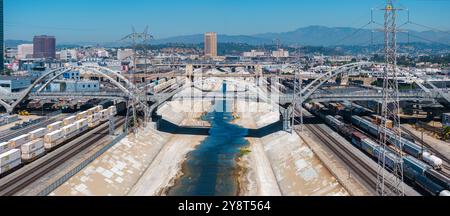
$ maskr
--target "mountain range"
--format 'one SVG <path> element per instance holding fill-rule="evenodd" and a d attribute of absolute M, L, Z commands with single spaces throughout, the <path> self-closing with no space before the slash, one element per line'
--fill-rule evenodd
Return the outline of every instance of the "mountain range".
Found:
<path fill-rule="evenodd" d="M 371 29 L 359 29 L 348 27 L 328 27 L 315 25 L 315 26 L 302 27 L 292 31 L 277 33 L 266 33 L 250 35 L 234 35 L 218 34 L 218 43 L 244 43 L 252 45 L 274 44 L 275 40 L 279 40 L 281 44 L 286 45 L 317 46 L 334 46 L 341 45 L 350 46 L 359 45 L 382 44 L 384 35 L 383 32 L 374 31 Z M 432 43 L 450 45 L 450 32 L 440 31 L 419 31 L 409 30 L 406 32 L 399 32 L 397 38 L 399 43 L 414 42 Z M 191 35 L 186 35 L 152 40 L 150 44 L 160 44 L 175 43 L 196 44 L 203 43 L 203 34 L 195 34 Z M 107 43 L 98 43 L 80 42 L 78 43 L 70 43 L 70 45 L 98 45 L 107 47 L 118 46 L 124 46 L 126 43 L 111 42 Z M 25 41 L 9 40 L 5 40 L 5 47 L 13 47 Z M 58 45 L 69 45 L 69 43 L 62 43 Z"/>

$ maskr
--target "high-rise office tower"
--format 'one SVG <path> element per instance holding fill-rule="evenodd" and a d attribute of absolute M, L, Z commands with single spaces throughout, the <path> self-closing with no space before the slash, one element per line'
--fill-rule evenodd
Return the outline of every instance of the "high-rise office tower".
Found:
<path fill-rule="evenodd" d="M 3 27 L 3 1 L 1 1 L 0 6 L 0 39 L 0 50 L 1 54 L 0 65 L 0 71 L 3 72 L 4 66 L 4 49 L 3 44 L 4 46 L 3 35 L 4 30 Z"/>
<path fill-rule="evenodd" d="M 53 60 L 56 56 L 56 48 L 55 50 L 56 44 L 56 40 L 54 36 L 40 35 L 42 36 L 35 36 L 33 40 L 33 57 L 36 58 L 53 58 Z"/>
<path fill-rule="evenodd" d="M 206 32 L 204 38 L 204 52 L 205 56 L 210 57 L 216 57 L 217 55 L 217 33 L 213 32 Z"/>

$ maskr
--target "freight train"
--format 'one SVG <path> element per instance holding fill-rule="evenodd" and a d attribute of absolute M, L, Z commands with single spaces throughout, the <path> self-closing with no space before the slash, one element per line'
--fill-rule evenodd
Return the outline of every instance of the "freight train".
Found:
<path fill-rule="evenodd" d="M 432 195 L 446 196 L 450 196 L 450 179 L 438 172 L 431 166 L 409 155 L 405 155 L 403 158 L 403 174 L 405 178 L 414 185 Z M 334 117 L 329 115 L 325 115 L 321 112 L 313 108 L 313 105 L 305 104 L 305 108 L 306 108 L 313 113 L 320 116 L 325 120 L 326 124 L 342 134 L 347 138 L 351 140 L 351 143 L 377 161 L 379 156 L 383 151 L 379 144 L 376 143 L 366 136 L 358 132 L 341 121 L 341 117 L 339 116 Z M 385 155 L 385 160 L 386 166 L 389 171 L 393 170 L 394 161 L 398 161 L 394 153 L 395 149 L 388 148 Z"/>
<path fill-rule="evenodd" d="M 38 158 L 51 151 L 75 137 L 78 136 L 89 129 L 93 128 L 106 121 L 117 114 L 116 106 L 111 106 L 104 110 L 100 104 L 88 110 L 66 118 L 62 121 L 55 122 L 44 128 L 40 128 L 26 134 L 14 138 L 8 141 L 9 142 L 0 143 L 0 176 L 1 176 L 18 167 L 22 164 L 30 163 Z"/>
<path fill-rule="evenodd" d="M 153 92 L 160 92 L 172 86 L 177 82 L 176 78 L 172 79 L 171 79 L 167 81 L 163 82 L 160 81 L 157 85 L 153 87 Z"/>
<path fill-rule="evenodd" d="M 394 145 L 399 149 L 401 143 L 403 146 L 402 151 L 424 161 L 439 171 L 442 167 L 442 159 L 430 153 L 428 149 L 424 147 L 418 145 L 414 142 L 412 138 L 408 137 L 406 134 L 402 134 L 400 139 L 397 139 L 397 135 L 396 137 L 392 130 L 387 129 L 386 134 L 387 134 L 388 142 Z M 360 128 L 375 137 L 379 137 L 381 132 L 383 131 L 383 128 L 375 124 L 370 120 L 364 118 L 372 119 L 370 117 L 366 117 L 352 116 L 351 119 L 352 124 Z M 338 130 L 334 125 L 338 124 L 344 124 L 341 120 L 340 123 L 335 122 L 331 119 L 337 119 L 331 116 L 327 117 L 330 112 L 327 108 L 319 103 L 314 103 L 312 104 L 305 104 L 305 107 L 313 113 L 325 120 L 326 123 Z M 375 121 L 380 121 L 379 117 L 375 115 Z M 347 136 L 349 134 L 347 131 Z"/>
<path fill-rule="evenodd" d="M 352 123 L 370 134 L 377 137 L 385 130 L 386 130 L 386 134 L 388 142 L 394 145 L 406 153 L 424 161 L 430 165 L 434 168 L 438 170 L 442 168 L 442 159 L 435 156 L 430 153 L 427 148 L 418 145 L 402 137 L 398 138 L 391 129 L 384 129 L 384 128 L 374 124 L 369 121 L 358 116 L 352 116 Z"/>
<path fill-rule="evenodd" d="M 428 165 L 417 159 L 407 154 L 400 163 L 403 163 L 403 176 L 413 184 L 417 186 L 431 195 L 448 196 L 450 188 L 450 180 L 438 172 Z M 364 135 L 357 132 L 353 132 L 351 140 L 353 144 L 371 157 L 377 161 L 380 156 L 384 155 L 385 159 L 384 159 L 387 170 L 393 173 L 395 161 L 399 161 L 398 157 L 390 149 L 384 150 L 380 145 Z"/>

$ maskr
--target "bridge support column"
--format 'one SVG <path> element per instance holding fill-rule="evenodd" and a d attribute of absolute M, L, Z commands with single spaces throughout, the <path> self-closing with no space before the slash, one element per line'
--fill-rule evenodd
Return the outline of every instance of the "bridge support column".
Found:
<path fill-rule="evenodd" d="M 292 133 L 292 125 L 291 116 L 292 112 L 291 108 L 281 109 L 281 114 L 283 125 L 283 130 L 287 132 Z"/>
<path fill-rule="evenodd" d="M 260 65 L 256 65 L 255 70 L 255 80 L 257 87 L 259 87 L 259 83 L 260 79 L 262 76 L 262 66 Z"/>
<path fill-rule="evenodd" d="M 187 81 L 191 83 L 191 87 L 193 87 L 193 65 L 191 64 L 187 64 L 186 67 L 186 76 L 188 80 Z"/>

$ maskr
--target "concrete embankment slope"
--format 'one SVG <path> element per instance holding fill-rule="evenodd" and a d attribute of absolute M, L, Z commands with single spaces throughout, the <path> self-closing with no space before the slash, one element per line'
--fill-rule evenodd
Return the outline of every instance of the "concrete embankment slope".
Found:
<path fill-rule="evenodd" d="M 171 182 L 176 176 L 187 153 L 203 140 L 204 136 L 170 134 L 156 130 L 153 124 L 148 127 L 140 130 L 136 135 L 129 135 L 98 158 L 54 191 L 51 195 L 156 195 L 165 188 L 169 186 Z M 206 111 L 211 107 L 206 104 L 194 104 L 196 110 L 200 110 L 195 114 L 187 114 L 180 109 L 179 105 L 175 102 L 169 102 L 162 107 L 158 112 L 159 115 L 175 124 L 195 124 L 202 113 L 201 107 Z"/>
<path fill-rule="evenodd" d="M 241 165 L 247 167 L 246 175 L 242 177 L 241 181 L 247 183 L 242 189 L 242 195 L 314 195 L 320 196 L 325 195 L 348 195 L 348 193 L 340 184 L 305 143 L 300 138 L 296 133 L 291 134 L 283 131 L 276 131 L 260 138 L 249 138 L 250 146 L 250 153 L 242 158 Z M 262 103 L 258 104 L 251 102 L 250 107 L 259 107 L 255 112 L 239 112 L 240 118 L 234 122 L 242 126 L 253 129 L 263 128 L 275 122 L 279 121 L 279 112 L 271 105 Z M 238 106 L 248 106 L 243 102 L 238 102 Z"/>

